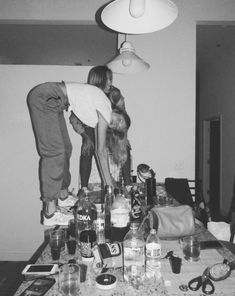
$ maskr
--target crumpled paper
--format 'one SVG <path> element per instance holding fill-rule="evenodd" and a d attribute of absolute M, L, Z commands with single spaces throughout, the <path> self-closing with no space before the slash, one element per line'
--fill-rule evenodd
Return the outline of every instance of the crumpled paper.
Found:
<path fill-rule="evenodd" d="M 230 224 L 222 221 L 218 222 L 211 221 L 207 223 L 207 227 L 210 232 L 219 240 L 229 241 L 230 239 L 231 234 L 230 229 Z M 235 238 L 234 241 L 235 243 Z"/>

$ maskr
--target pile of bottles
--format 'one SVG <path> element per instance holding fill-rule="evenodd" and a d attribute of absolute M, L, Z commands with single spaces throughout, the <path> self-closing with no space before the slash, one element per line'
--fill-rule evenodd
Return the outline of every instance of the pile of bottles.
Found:
<path fill-rule="evenodd" d="M 80 246 L 81 256 L 83 261 L 90 262 L 94 259 L 92 250 L 94 246 L 108 242 L 118 242 L 122 243 L 123 249 L 123 278 L 133 286 L 137 288 L 142 284 L 145 277 L 150 278 L 159 277 L 161 266 L 160 262 L 161 252 L 161 243 L 155 229 L 151 229 L 145 241 L 143 232 L 138 229 L 143 218 L 143 213 L 142 208 L 144 197 L 140 189 L 137 185 L 133 185 L 128 192 L 124 186 L 115 191 L 111 186 L 106 186 L 102 197 L 102 201 L 99 205 L 92 202 L 89 196 L 89 192 L 85 187 L 83 196 L 79 199 L 74 208 L 75 232 Z"/>

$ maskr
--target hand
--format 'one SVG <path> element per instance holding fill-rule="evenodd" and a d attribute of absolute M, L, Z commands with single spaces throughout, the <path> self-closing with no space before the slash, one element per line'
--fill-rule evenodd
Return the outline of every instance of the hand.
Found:
<path fill-rule="evenodd" d="M 90 150 L 94 150 L 94 145 L 90 138 L 88 136 L 84 136 L 86 137 L 83 137 L 83 142 L 81 151 L 82 155 L 87 155 L 92 151 Z"/>
<path fill-rule="evenodd" d="M 82 187 L 84 188 L 80 188 L 78 191 L 77 195 L 78 199 L 83 199 L 81 198 L 85 197 L 85 190 L 84 189 L 86 188 Z"/>

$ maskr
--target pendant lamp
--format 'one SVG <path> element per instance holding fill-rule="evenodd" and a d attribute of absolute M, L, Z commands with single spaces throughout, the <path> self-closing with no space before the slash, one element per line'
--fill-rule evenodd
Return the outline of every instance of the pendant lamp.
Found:
<path fill-rule="evenodd" d="M 115 0 L 110 3 L 105 7 L 101 13 L 101 18 L 103 23 L 108 27 L 115 31 L 128 34 L 140 34 L 149 33 L 160 30 L 168 26 L 173 23 L 176 18 L 178 14 L 178 8 L 172 1 L 168 0 Z"/>
<path fill-rule="evenodd" d="M 113 59 L 109 62 L 108 61 L 107 66 L 111 69 L 113 73 L 124 74 L 136 73 L 146 71 L 151 66 L 135 54 L 135 50 L 133 46 L 129 41 L 126 41 L 122 43 L 120 50 L 120 54 L 118 55 Z"/>

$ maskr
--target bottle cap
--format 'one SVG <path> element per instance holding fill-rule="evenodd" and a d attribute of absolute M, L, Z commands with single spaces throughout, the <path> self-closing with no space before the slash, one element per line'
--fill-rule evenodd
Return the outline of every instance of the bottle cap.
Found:
<path fill-rule="evenodd" d="M 114 275 L 105 273 L 106 274 L 101 274 L 96 277 L 96 284 L 97 288 L 104 290 L 107 290 L 112 289 L 116 286 L 117 282 L 117 280 L 115 276 Z"/>

